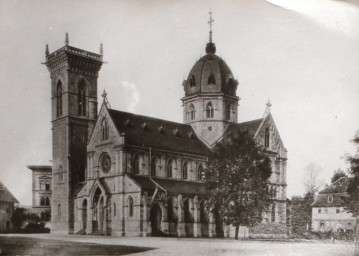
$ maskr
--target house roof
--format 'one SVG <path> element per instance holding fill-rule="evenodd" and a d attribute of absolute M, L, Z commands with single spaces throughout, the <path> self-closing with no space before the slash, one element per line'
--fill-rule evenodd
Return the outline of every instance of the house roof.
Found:
<path fill-rule="evenodd" d="M 320 191 L 318 195 L 312 205 L 314 207 L 330 207 L 345 206 L 346 204 L 342 197 L 346 195 L 347 191 L 351 178 L 343 177 L 342 177 L 324 189 Z"/>
<path fill-rule="evenodd" d="M 157 184 L 162 188 L 169 194 L 195 195 L 200 195 L 204 196 L 208 194 L 205 184 L 197 182 L 170 179 L 154 178 L 150 179 L 149 177 L 136 175 L 129 175 L 129 177 L 135 181 L 143 190 L 153 192 L 156 188 Z"/>
<path fill-rule="evenodd" d="M 202 141 L 198 138 L 190 125 L 178 123 L 160 119 L 110 109 L 108 109 L 110 115 L 118 131 L 125 134 L 125 144 L 130 145 L 150 147 L 158 149 L 168 150 L 178 152 L 201 155 L 204 156 L 208 154 L 209 150 Z"/>
<path fill-rule="evenodd" d="M 0 180 L 0 202 L 10 202 L 19 203 L 19 202 L 7 188 Z"/>

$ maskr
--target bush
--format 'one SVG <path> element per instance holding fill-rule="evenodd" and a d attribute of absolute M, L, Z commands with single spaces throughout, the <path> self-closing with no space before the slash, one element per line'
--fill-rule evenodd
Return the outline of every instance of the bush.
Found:
<path fill-rule="evenodd" d="M 29 223 L 21 230 L 22 232 L 20 233 L 49 233 L 50 231 L 50 229 L 45 227 L 45 224 L 43 223 Z"/>

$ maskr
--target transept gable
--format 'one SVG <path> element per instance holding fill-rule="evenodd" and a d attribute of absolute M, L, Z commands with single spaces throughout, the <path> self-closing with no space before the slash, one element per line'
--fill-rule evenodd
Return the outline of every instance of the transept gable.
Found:
<path fill-rule="evenodd" d="M 101 107 L 95 126 L 92 134 L 88 144 L 88 151 L 95 151 L 95 147 L 99 145 L 110 144 L 108 143 L 113 143 L 115 142 L 116 144 L 121 143 L 120 138 L 120 134 L 115 125 L 112 119 L 106 104 L 104 103 Z"/>
<path fill-rule="evenodd" d="M 262 146 L 268 151 L 276 152 L 282 154 L 280 155 L 286 156 L 286 151 L 287 151 L 283 143 L 278 130 L 276 126 L 273 118 L 271 114 L 272 113 L 268 113 L 265 118 L 263 118 L 262 122 L 255 134 L 254 138 L 255 138 L 256 142 L 260 144 Z"/>

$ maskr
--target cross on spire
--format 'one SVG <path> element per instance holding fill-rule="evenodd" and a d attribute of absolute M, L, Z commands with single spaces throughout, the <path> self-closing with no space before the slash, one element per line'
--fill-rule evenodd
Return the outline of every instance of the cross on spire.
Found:
<path fill-rule="evenodd" d="M 213 33 L 212 29 L 212 25 L 214 21 L 214 19 L 212 17 L 212 10 L 210 9 L 209 15 L 210 13 L 210 18 L 208 22 L 209 26 L 210 26 L 209 37 L 209 41 L 211 44 L 212 40 L 212 33 Z"/>

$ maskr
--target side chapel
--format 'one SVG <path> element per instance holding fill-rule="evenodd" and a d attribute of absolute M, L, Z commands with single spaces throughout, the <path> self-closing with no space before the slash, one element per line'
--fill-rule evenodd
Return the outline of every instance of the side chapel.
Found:
<path fill-rule="evenodd" d="M 89 52 L 69 45 L 68 35 L 66 35 L 65 46 L 50 54 L 46 46 L 46 65 L 50 73 L 51 89 L 53 137 L 52 193 L 51 203 L 51 233 L 102 234 L 116 236 L 133 236 L 166 235 L 184 237 L 215 237 L 219 231 L 228 236 L 229 229 L 221 223 L 215 223 L 214 217 L 205 210 L 207 195 L 205 187 L 201 181 L 206 168 L 207 155 L 216 144 L 236 136 L 240 130 L 248 130 L 254 137 L 257 142 L 263 145 L 272 162 L 272 175 L 267 182 L 273 197 L 273 203 L 270 211 L 264 214 L 263 222 L 286 226 L 286 169 L 287 153 L 268 107 L 264 118 L 238 124 L 238 103 L 240 99 L 237 95 L 238 82 L 223 59 L 216 55 L 216 48 L 212 40 L 212 29 L 210 29 L 210 37 L 206 47 L 206 54 L 195 63 L 182 85 L 184 90 L 183 105 L 183 123 L 179 123 L 125 112 L 110 108 L 104 91 L 102 104 L 98 112 L 97 105 L 97 78 L 103 62 L 103 52 L 101 44 L 100 54 Z"/>

